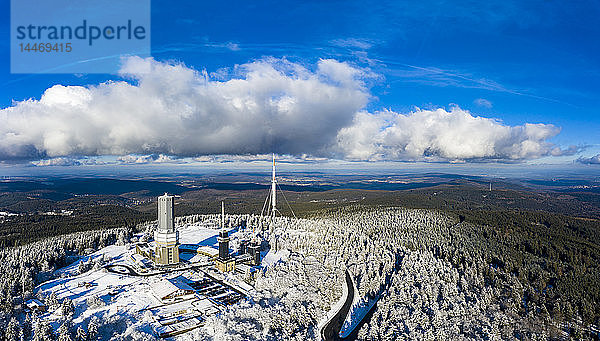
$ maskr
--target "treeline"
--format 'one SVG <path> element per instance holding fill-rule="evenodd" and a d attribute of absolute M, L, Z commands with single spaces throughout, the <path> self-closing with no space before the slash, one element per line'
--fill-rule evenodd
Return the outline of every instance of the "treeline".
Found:
<path fill-rule="evenodd" d="M 600 217 L 600 195 L 595 194 L 573 193 L 536 192 L 525 189 L 495 189 L 491 192 L 483 188 L 465 184 L 459 185 L 442 185 L 431 188 L 397 191 L 334 190 L 316 193 L 308 193 L 284 192 L 296 214 L 304 216 L 314 211 L 323 209 L 347 206 L 358 204 L 368 206 L 395 206 L 411 208 L 421 208 L 457 211 L 486 211 L 543 212 L 596 219 Z M 281 209 L 287 211 L 287 205 L 282 205 Z"/>
<path fill-rule="evenodd" d="M 52 237 L 76 232 L 123 227 L 132 227 L 142 222 L 154 219 L 156 219 L 156 213 L 145 213 L 132 209 L 120 206 L 106 205 L 92 206 L 74 211 L 72 215 L 67 216 L 59 215 L 44 215 L 38 214 L 11 216 L 0 223 L 0 247 L 6 247 L 22 245 Z"/>
<path fill-rule="evenodd" d="M 503 271 L 515 274 L 521 282 L 529 283 L 532 288 L 526 294 L 526 300 L 532 301 L 533 305 L 547 311 L 552 318 L 571 320 L 581 317 L 585 323 L 600 323 L 600 242 L 600 224 L 598 220 L 569 217 L 541 212 L 478 211 L 463 211 L 458 214 L 461 219 L 473 223 L 470 228 L 473 240 L 479 239 L 486 242 L 482 245 L 486 253 L 486 260 L 492 267 L 500 267 Z M 495 281 L 495 276 L 492 271 L 485 274 L 488 281 Z"/>

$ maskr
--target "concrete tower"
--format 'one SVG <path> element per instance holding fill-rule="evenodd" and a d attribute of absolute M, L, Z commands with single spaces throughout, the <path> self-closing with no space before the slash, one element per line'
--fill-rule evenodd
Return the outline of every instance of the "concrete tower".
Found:
<path fill-rule="evenodd" d="M 225 229 L 224 210 L 224 204 L 222 201 L 222 214 L 221 212 L 222 218 L 221 229 L 218 236 L 217 240 L 219 244 L 219 258 L 223 260 L 225 260 L 229 258 L 229 243 L 230 239 L 228 235 L 228 231 Z"/>
<path fill-rule="evenodd" d="M 175 230 L 174 217 L 174 197 L 165 193 L 163 196 L 158 197 L 158 227 L 154 235 L 156 245 L 155 256 L 155 263 L 161 265 L 171 265 L 179 263 L 178 243 L 179 233 Z"/>

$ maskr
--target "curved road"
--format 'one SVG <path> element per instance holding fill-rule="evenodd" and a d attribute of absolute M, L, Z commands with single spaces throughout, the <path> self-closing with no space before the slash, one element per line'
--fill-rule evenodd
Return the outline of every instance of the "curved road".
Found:
<path fill-rule="evenodd" d="M 123 275 L 140 276 L 148 276 L 148 274 L 141 274 L 135 271 L 134 269 L 127 265 L 121 264 L 110 264 L 112 265 L 107 265 L 103 267 L 109 272 L 115 273 Z M 123 271 L 119 271 L 120 269 L 121 268 L 127 270 L 127 272 Z"/>
<path fill-rule="evenodd" d="M 325 324 L 321 331 L 321 336 L 323 340 L 328 341 L 338 340 L 342 340 L 339 335 L 341 329 L 352 304 L 355 295 L 354 288 L 351 277 L 347 269 L 346 271 L 346 282 L 348 290 L 348 294 L 346 300 L 339 311 Z"/>

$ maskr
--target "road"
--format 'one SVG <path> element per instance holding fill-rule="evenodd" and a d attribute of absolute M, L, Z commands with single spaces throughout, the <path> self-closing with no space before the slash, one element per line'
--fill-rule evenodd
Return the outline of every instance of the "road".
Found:
<path fill-rule="evenodd" d="M 111 264 L 103 267 L 109 272 L 124 275 L 137 276 L 141 276 L 145 277 L 158 275 L 170 273 L 176 271 L 186 271 L 192 269 L 198 269 L 209 265 L 211 265 L 207 263 L 203 264 L 190 265 L 186 267 L 166 269 L 162 271 L 146 273 L 139 273 L 130 266 L 125 264 Z M 119 267 L 126 270 L 128 271 L 120 271 Z"/>
<path fill-rule="evenodd" d="M 348 290 L 348 294 L 346 300 L 339 311 L 325 324 L 321 331 L 321 336 L 323 340 L 328 341 L 338 340 L 342 340 L 339 335 L 341 329 L 348 313 L 351 307 L 355 295 L 353 282 L 349 273 L 346 269 L 346 283 Z"/>

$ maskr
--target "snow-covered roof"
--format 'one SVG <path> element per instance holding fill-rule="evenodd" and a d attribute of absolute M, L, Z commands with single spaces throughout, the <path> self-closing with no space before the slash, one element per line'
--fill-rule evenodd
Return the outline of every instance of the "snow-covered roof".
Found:
<path fill-rule="evenodd" d="M 42 302 L 37 299 L 30 299 L 25 302 L 26 305 L 31 308 L 38 307 L 43 307 L 45 306 Z"/>
<path fill-rule="evenodd" d="M 141 262 L 147 257 L 141 256 L 143 255 L 135 254 L 135 253 L 131 255 L 131 256 L 134 261 L 138 261 Z"/>
<path fill-rule="evenodd" d="M 194 289 L 188 285 L 185 278 L 181 275 L 176 277 L 168 279 L 162 279 L 158 282 L 152 284 L 152 289 L 155 293 L 158 298 L 162 299 L 170 295 L 179 290 L 190 291 L 194 292 Z"/>
<path fill-rule="evenodd" d="M 188 260 L 191 263 L 202 262 L 207 260 L 207 256 L 205 255 L 200 254 L 196 254 Z"/>
<path fill-rule="evenodd" d="M 213 248 L 208 246 L 202 246 L 197 249 L 198 254 L 199 253 L 204 254 L 209 256 L 212 257 L 218 256 L 219 252 L 218 249 Z"/>

